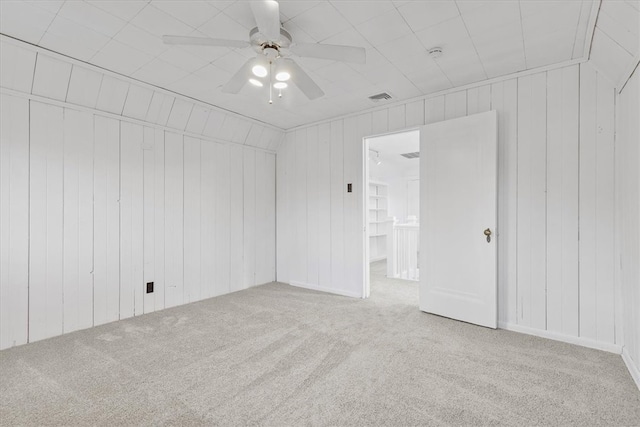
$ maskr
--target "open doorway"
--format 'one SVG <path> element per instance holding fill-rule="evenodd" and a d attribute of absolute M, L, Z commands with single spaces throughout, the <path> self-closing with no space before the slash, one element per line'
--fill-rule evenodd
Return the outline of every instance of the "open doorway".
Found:
<path fill-rule="evenodd" d="M 375 294 L 389 298 L 397 298 L 411 304 L 418 305 L 419 255 L 420 163 L 419 159 L 420 143 L 419 129 L 366 138 L 364 142 L 367 158 L 365 169 L 366 173 L 366 190 L 365 217 L 367 233 L 366 283 L 365 295 Z"/>

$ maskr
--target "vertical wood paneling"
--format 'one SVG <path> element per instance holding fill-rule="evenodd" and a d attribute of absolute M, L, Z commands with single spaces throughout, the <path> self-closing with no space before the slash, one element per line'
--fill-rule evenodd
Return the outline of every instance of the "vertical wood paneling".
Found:
<path fill-rule="evenodd" d="M 183 304 L 183 292 L 184 266 L 183 261 L 184 239 L 183 232 L 184 223 L 183 208 L 184 204 L 183 137 L 175 133 L 165 132 L 165 306 L 170 307 Z"/>
<path fill-rule="evenodd" d="M 242 188 L 243 201 L 243 288 L 255 286 L 256 250 L 256 155 L 255 150 L 247 148 L 243 148 L 243 190 Z"/>
<path fill-rule="evenodd" d="M 405 119 L 406 115 L 405 104 L 401 104 L 395 106 L 388 109 L 388 131 L 400 130 L 406 127 Z"/>
<path fill-rule="evenodd" d="M 578 268 L 579 254 L 578 232 L 579 222 L 579 134 L 579 93 L 578 66 L 549 71 L 547 81 L 547 238 L 547 302 L 547 330 L 574 336 L 578 336 L 579 316 L 578 306 L 579 296 L 579 272 Z"/>
<path fill-rule="evenodd" d="M 615 342 L 614 307 L 614 212 L 615 201 L 614 164 L 614 107 L 615 101 L 614 90 L 602 75 L 598 73 L 597 88 L 597 117 L 596 162 L 597 185 L 596 190 L 596 210 L 597 226 L 596 237 L 597 247 L 596 251 L 597 267 L 596 279 L 597 287 L 596 317 L 597 321 L 596 336 L 598 341 L 609 342 Z"/>
<path fill-rule="evenodd" d="M 120 145 L 121 160 L 120 169 L 120 217 L 121 221 L 120 246 L 120 319 L 131 317 L 143 313 L 143 270 L 144 266 L 143 257 L 144 244 L 143 237 L 143 190 L 143 132 L 143 128 L 139 125 L 124 122 L 121 124 Z"/>
<path fill-rule="evenodd" d="M 285 137 L 285 141 L 279 149 L 276 158 L 276 168 L 277 172 L 276 181 L 277 188 L 276 193 L 276 207 L 277 211 L 276 222 L 277 237 L 276 260 L 277 265 L 276 270 L 276 280 L 281 282 L 290 283 L 290 272 L 289 267 L 291 263 L 288 255 L 291 249 L 291 242 L 289 238 L 290 229 L 292 225 L 291 220 L 290 192 L 291 180 L 289 164 L 290 162 L 289 155 L 293 146 L 292 142 L 294 138 L 294 133 L 288 133 Z"/>
<path fill-rule="evenodd" d="M 362 208 L 359 200 L 362 193 L 362 160 L 362 140 L 357 134 L 358 126 L 357 117 L 348 117 L 343 122 L 343 141 L 344 157 L 343 164 L 348 166 L 344 168 L 344 179 L 342 187 L 344 196 L 344 260 L 345 264 L 344 275 L 345 283 L 352 295 L 360 295 L 362 290 L 364 263 L 362 240 L 363 227 L 362 214 Z M 401 126 L 404 127 L 404 105 L 402 105 L 402 122 Z M 347 192 L 347 184 L 352 184 L 352 193 Z M 400 122 L 394 124 L 400 126 Z"/>
<path fill-rule="evenodd" d="M 614 215 L 614 157 L 613 140 L 614 112 L 613 107 L 614 97 L 613 90 L 607 82 L 589 66 L 580 66 L 580 106 L 581 110 L 580 131 L 580 336 L 602 341 L 615 342 L 614 321 L 614 242 L 613 237 Z"/>
<path fill-rule="evenodd" d="M 579 184 L 580 233 L 579 251 L 580 263 L 579 279 L 580 283 L 580 336 L 596 339 L 597 335 L 597 328 L 595 315 L 597 295 L 596 288 L 597 278 L 596 241 L 596 199 L 597 129 L 597 73 L 590 67 L 580 67 L 580 108 L 581 112 L 580 125 L 580 180 Z"/>
<path fill-rule="evenodd" d="M 638 284 L 640 280 L 640 166 L 640 124 L 637 119 L 640 115 L 640 99 L 637 95 L 640 91 L 640 75 L 637 70 L 617 97 L 616 114 L 616 144 L 615 148 L 616 162 L 615 166 L 616 202 L 616 268 L 617 284 L 619 288 L 616 303 L 616 343 L 624 344 L 624 352 L 634 365 L 637 371 L 640 371 L 640 288 Z"/>
<path fill-rule="evenodd" d="M 230 193 L 231 189 L 230 174 L 230 149 L 228 144 L 215 144 L 215 181 L 217 190 L 215 204 L 216 214 L 215 235 L 216 233 L 215 249 L 215 258 L 214 262 L 216 274 L 215 277 L 215 289 L 214 294 L 219 295 L 231 291 L 230 278 L 230 240 L 231 236 L 230 231 L 231 212 Z"/>
<path fill-rule="evenodd" d="M 446 120 L 467 116 L 467 91 L 461 91 L 459 92 L 455 92 L 444 96 L 445 115 L 444 116 Z"/>
<path fill-rule="evenodd" d="M 254 125 L 238 116 L 219 112 L 213 116 L 186 103 L 103 74 L 74 69 L 68 61 L 44 57 L 38 64 L 33 93 L 59 100 L 65 107 L 0 94 L 2 121 L 0 159 L 0 349 L 224 293 L 237 288 L 266 282 L 275 278 L 275 224 L 276 171 L 274 154 L 236 146 L 232 157 L 228 145 L 187 139 L 186 154 L 182 133 L 167 134 L 154 123 L 207 132 L 213 138 L 271 148 L 278 145 L 283 132 Z M 36 55 L 29 52 L 25 55 L 9 52 L 26 71 L 24 57 L 33 59 L 27 78 L 15 75 L 16 67 L 9 64 L 9 81 L 3 73 L 2 82 L 15 90 L 30 89 Z M 101 110 L 149 121 L 148 127 L 128 121 L 106 118 Z M 146 282 L 154 282 L 154 292 L 146 294 Z M 94 110 L 76 110 L 78 103 Z"/>
<path fill-rule="evenodd" d="M 388 126 L 389 122 L 388 115 L 388 109 L 384 109 L 372 112 L 372 119 L 373 124 L 372 133 L 373 135 L 382 134 L 388 132 Z"/>
<path fill-rule="evenodd" d="M 93 301 L 94 325 L 99 325 L 119 319 L 120 280 L 119 271 L 120 247 L 119 241 L 120 225 L 119 213 L 120 175 L 120 121 L 96 116 L 94 120 L 94 257 L 94 297 Z"/>
<path fill-rule="evenodd" d="M 164 274 L 165 268 L 164 247 L 164 232 L 165 228 L 164 217 L 164 132 L 153 128 L 144 128 L 144 135 L 144 235 L 144 278 L 143 282 L 144 296 L 144 313 L 150 312 L 164 308 L 164 297 L 165 285 Z M 147 282 L 154 282 L 154 291 L 146 294 L 146 286 Z"/>
<path fill-rule="evenodd" d="M 330 215 L 331 219 L 331 288 L 342 289 L 344 285 L 345 259 L 344 258 L 344 194 L 347 190 L 343 188 L 344 169 L 343 168 L 344 157 L 343 144 L 343 123 L 341 120 L 331 121 L 331 144 L 330 149 L 331 155 L 330 159 L 331 167 L 331 211 Z M 375 122 L 375 112 L 374 114 L 374 124 Z"/>
<path fill-rule="evenodd" d="M 467 90 L 467 115 L 470 115 L 485 112 L 491 110 L 491 85 L 485 85 Z"/>
<path fill-rule="evenodd" d="M 269 182 L 267 160 L 268 162 L 267 154 L 259 151 L 255 153 L 255 256 L 255 282 L 257 285 L 266 283 L 270 281 L 270 270 L 269 265 L 271 252 L 268 243 L 269 219 L 267 215 L 267 199 L 269 192 L 268 188 Z"/>
<path fill-rule="evenodd" d="M 200 197 L 201 203 L 201 264 L 200 268 L 201 274 L 200 280 L 201 286 L 201 294 L 202 298 L 209 298 L 216 295 L 216 224 L 218 220 L 216 216 L 216 193 L 222 190 L 218 188 L 216 178 L 216 146 L 219 144 L 203 141 L 201 141 L 201 193 Z"/>
<path fill-rule="evenodd" d="M 425 116 L 424 112 L 424 108 L 425 104 L 424 100 L 419 100 L 406 104 L 406 127 L 413 127 L 420 126 L 424 125 Z M 363 136 L 368 136 L 371 134 L 369 129 Z"/>
<path fill-rule="evenodd" d="M 502 324 L 522 326 L 574 337 L 581 336 L 605 343 L 614 343 L 613 281 L 612 200 L 613 189 L 612 127 L 613 101 L 611 88 L 595 71 L 578 78 L 579 70 L 590 67 L 585 64 L 527 76 L 404 104 L 404 124 L 411 127 L 418 116 L 426 124 L 494 109 L 498 111 L 499 149 L 498 158 L 499 318 Z M 362 154 L 354 151 L 362 136 L 386 133 L 403 121 L 397 105 L 389 109 L 382 109 L 357 116 L 355 131 L 350 117 L 289 132 L 278 156 L 279 187 L 292 197 L 288 204 L 281 204 L 278 216 L 283 225 L 292 224 L 298 218 L 294 199 L 297 195 L 300 144 L 308 144 L 310 133 L 318 129 L 318 157 L 330 159 L 328 164 L 318 164 L 318 186 L 307 183 L 304 197 L 309 207 L 318 202 L 320 236 L 318 246 L 318 288 L 350 293 L 359 286 L 362 263 L 356 259 L 361 241 L 358 231 L 362 209 L 361 202 L 351 203 L 345 184 L 354 182 L 354 191 L 363 191 L 357 183 L 362 174 Z M 315 256 L 300 255 L 295 238 L 278 242 L 278 250 L 284 255 L 278 269 L 299 268 L 300 261 L 307 263 Z M 308 222 L 290 226 L 295 237 L 299 228 L 312 226 Z M 314 167 L 311 153 L 307 153 L 305 168 Z M 329 211 L 329 224 L 323 224 L 325 206 Z M 359 123 L 364 116 L 369 118 L 370 127 Z M 330 257 L 330 270 L 321 264 Z M 323 186 L 328 186 L 328 201 Z M 287 166 L 280 168 L 281 159 Z M 284 221 L 291 214 L 292 221 Z"/>
<path fill-rule="evenodd" d="M 29 276 L 29 127 L 29 100 L 3 95 L 0 99 L 0 181 L 0 258 L 0 350 L 6 348 L 26 343 L 28 338 L 28 298 Z"/>
<path fill-rule="evenodd" d="M 331 284 L 331 198 L 332 183 L 331 126 L 328 122 L 318 126 L 318 285 L 323 288 L 328 288 Z"/>
<path fill-rule="evenodd" d="M 184 141 L 184 263 L 184 303 L 201 300 L 201 144 L 200 140 L 185 136 Z"/>
<path fill-rule="evenodd" d="M 359 218 L 358 229 L 365 230 L 368 225 L 369 218 L 368 203 L 368 181 L 363 180 L 364 172 L 365 162 L 361 160 L 357 169 L 357 173 L 359 178 L 357 187 L 362 189 L 362 193 L 358 192 L 361 196 L 357 198 L 357 210 L 360 214 Z M 357 133 L 360 143 L 360 153 L 356 153 L 358 157 L 362 157 L 365 143 L 364 138 L 371 135 L 372 123 L 372 114 L 362 114 L 357 117 Z M 407 105 L 408 121 L 410 112 L 412 110 L 414 118 L 411 120 L 424 121 L 424 103 L 421 101 L 412 103 Z M 361 256 L 360 264 L 364 264 L 364 269 L 360 270 L 361 277 L 359 283 L 365 283 L 370 276 L 370 263 L 364 261 L 366 254 L 366 248 L 359 247 Z M 365 245 L 369 245 L 368 232 L 361 236 L 361 241 L 365 238 Z M 363 293 L 367 293 L 366 298 L 370 293 L 370 285 L 367 289 L 364 285 Z M 368 159 L 368 152 L 364 152 L 365 159 Z"/>
<path fill-rule="evenodd" d="M 445 120 L 445 98 L 443 95 L 438 97 L 432 98 L 425 100 L 425 116 L 424 121 L 425 125 L 438 122 Z"/>
<path fill-rule="evenodd" d="M 308 261 L 307 252 L 307 178 L 306 174 L 307 166 L 307 130 L 296 131 L 296 143 L 294 147 L 293 180 L 291 198 L 293 228 L 292 239 L 293 244 L 292 246 L 294 253 L 299 255 L 299 261 L 295 266 L 291 266 L 290 271 L 291 280 L 305 284 L 307 283 L 307 265 Z"/>
<path fill-rule="evenodd" d="M 542 73 L 518 79 L 518 238 L 518 323 L 538 329 L 546 329 L 546 270 L 545 266 L 546 256 L 546 201 L 545 197 L 546 187 L 546 74 Z"/>
<path fill-rule="evenodd" d="M 319 282 L 319 261 L 318 263 L 319 239 L 318 229 L 319 221 L 319 212 L 318 189 L 319 185 L 318 176 L 318 170 L 321 160 L 318 154 L 318 127 L 314 126 L 307 129 L 307 136 L 306 185 L 307 204 L 306 208 L 307 220 L 307 283 L 317 286 Z"/>
<path fill-rule="evenodd" d="M 63 301 L 64 313 L 63 332 L 65 333 L 93 326 L 93 159 L 93 117 L 88 113 L 65 109 L 64 114 L 63 226 Z"/>
<path fill-rule="evenodd" d="M 518 81 L 514 79 L 492 85 L 492 108 L 497 111 L 498 119 L 498 246 L 498 273 L 499 321 L 516 324 L 517 320 L 516 308 L 517 304 L 517 187 L 518 141 L 517 135 L 518 123 Z"/>
<path fill-rule="evenodd" d="M 244 280 L 243 269 L 244 265 L 243 256 L 243 249 L 244 235 L 243 222 L 244 218 L 243 209 L 243 179 L 244 175 L 243 166 L 243 147 L 231 144 L 230 149 L 229 165 L 230 187 L 230 249 L 229 253 L 230 267 L 230 290 L 235 291 L 243 289 Z"/>
<path fill-rule="evenodd" d="M 143 309 L 144 313 L 154 312 L 155 308 L 155 292 L 151 293 L 146 293 L 146 283 L 154 281 L 155 269 L 155 174 L 155 134 L 152 128 L 144 127 L 143 132 L 143 201 L 143 283 L 144 288 L 143 301 Z M 159 286 L 154 282 L 154 288 Z"/>
<path fill-rule="evenodd" d="M 263 212 L 266 219 L 264 225 L 266 229 L 266 249 L 267 253 L 266 278 L 267 281 L 275 281 L 276 279 L 276 198 L 276 156 L 273 154 L 265 154 L 265 180 L 266 184 L 265 191 L 265 209 Z"/>
<path fill-rule="evenodd" d="M 30 101 L 30 179 L 29 196 L 30 218 L 29 247 L 30 252 L 29 275 L 29 341 L 31 342 L 61 334 L 63 330 L 63 161 L 64 146 L 63 129 L 63 108 Z"/>

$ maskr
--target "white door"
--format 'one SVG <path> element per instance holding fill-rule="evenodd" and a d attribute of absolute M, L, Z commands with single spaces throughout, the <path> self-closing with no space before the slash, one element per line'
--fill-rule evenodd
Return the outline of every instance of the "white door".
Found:
<path fill-rule="evenodd" d="M 420 134 L 420 201 L 420 310 L 427 312 L 492 328 L 497 326 L 497 143 L 496 135 L 497 121 L 495 110 L 462 118 L 437 123 L 422 127 Z"/>

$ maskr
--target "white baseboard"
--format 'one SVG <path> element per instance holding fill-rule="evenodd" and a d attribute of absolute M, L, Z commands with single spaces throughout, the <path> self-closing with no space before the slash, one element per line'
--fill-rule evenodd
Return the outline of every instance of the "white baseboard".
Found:
<path fill-rule="evenodd" d="M 626 348 L 627 347 L 623 347 L 622 358 L 630 373 L 635 383 L 640 391 L 640 369 L 633 361 Z"/>
<path fill-rule="evenodd" d="M 577 345 L 617 354 L 622 354 L 622 346 L 617 344 L 605 343 L 582 337 L 576 337 L 537 329 L 515 324 L 504 322 L 498 322 L 498 328 L 526 334 Z"/>
<path fill-rule="evenodd" d="M 291 281 L 288 283 L 292 286 L 298 287 L 306 289 L 329 293 L 344 296 L 358 298 L 362 298 L 361 294 L 348 291 L 333 289 L 304 283 L 295 281 Z"/>

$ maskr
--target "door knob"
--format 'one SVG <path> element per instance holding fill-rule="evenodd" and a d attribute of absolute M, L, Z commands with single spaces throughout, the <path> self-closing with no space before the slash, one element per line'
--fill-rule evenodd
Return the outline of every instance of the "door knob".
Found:
<path fill-rule="evenodd" d="M 492 233 L 490 229 L 488 228 L 484 230 L 484 234 L 486 237 L 487 238 L 487 242 L 490 243 L 491 239 L 491 235 Z"/>

